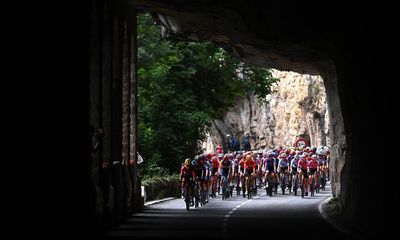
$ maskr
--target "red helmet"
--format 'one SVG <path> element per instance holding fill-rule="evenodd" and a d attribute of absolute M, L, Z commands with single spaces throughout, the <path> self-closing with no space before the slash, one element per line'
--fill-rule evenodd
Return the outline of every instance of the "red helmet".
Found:
<path fill-rule="evenodd" d="M 222 153 L 223 153 L 222 147 L 218 145 L 216 148 L 217 153 L 221 154 Z"/>

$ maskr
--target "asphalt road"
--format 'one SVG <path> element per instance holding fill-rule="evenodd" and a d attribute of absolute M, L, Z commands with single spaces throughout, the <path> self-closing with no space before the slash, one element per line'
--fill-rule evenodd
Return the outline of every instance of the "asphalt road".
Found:
<path fill-rule="evenodd" d="M 258 189 L 258 194 L 250 200 L 241 196 L 234 196 L 225 200 L 218 196 L 210 201 L 207 205 L 196 209 L 192 208 L 186 212 L 184 200 L 180 199 L 166 201 L 144 207 L 142 211 L 131 216 L 126 223 L 107 233 L 105 238 L 116 239 L 199 239 L 238 239 L 254 239 L 254 237 L 287 239 L 352 239 L 329 224 L 321 215 L 318 206 L 332 194 L 329 183 L 326 190 L 316 194 L 312 197 L 309 195 L 304 197 L 282 194 L 278 188 L 278 193 L 268 198 L 264 189 Z"/>

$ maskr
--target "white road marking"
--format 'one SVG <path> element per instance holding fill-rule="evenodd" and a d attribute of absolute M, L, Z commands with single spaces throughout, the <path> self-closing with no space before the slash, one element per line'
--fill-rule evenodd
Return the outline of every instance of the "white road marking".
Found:
<path fill-rule="evenodd" d="M 255 199 L 263 196 L 267 194 L 265 193 L 262 194 L 257 196 L 251 199 L 246 200 L 248 201 L 242 202 L 242 203 L 238 205 L 230 211 L 224 217 L 222 225 L 222 234 L 224 238 L 228 237 L 227 234 L 227 225 L 229 218 L 233 213 L 235 211 L 253 199 Z"/>

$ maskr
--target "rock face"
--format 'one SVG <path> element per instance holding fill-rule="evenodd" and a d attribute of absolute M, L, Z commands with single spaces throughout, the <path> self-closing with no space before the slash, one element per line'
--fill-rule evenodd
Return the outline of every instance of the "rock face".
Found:
<path fill-rule="evenodd" d="M 244 135 L 250 134 L 251 149 L 270 148 L 276 145 L 292 146 L 298 137 L 303 137 L 309 140 L 310 144 L 315 146 L 330 145 L 329 132 L 329 120 L 325 89 L 322 77 L 316 75 L 300 74 L 292 72 L 273 70 L 273 76 L 280 79 L 279 83 L 272 88 L 276 93 L 266 96 L 269 104 L 261 104 L 254 95 L 248 93 L 247 98 L 239 99 L 234 107 L 229 109 L 222 120 L 214 120 L 212 127 L 204 142 L 203 147 L 208 151 L 212 151 L 217 145 L 226 146 L 226 135 L 235 136 L 241 141 Z"/>

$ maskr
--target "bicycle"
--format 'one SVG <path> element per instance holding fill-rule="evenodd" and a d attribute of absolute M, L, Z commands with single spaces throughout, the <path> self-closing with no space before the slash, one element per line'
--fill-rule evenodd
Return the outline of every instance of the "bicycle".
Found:
<path fill-rule="evenodd" d="M 251 183 L 253 192 L 252 193 L 253 195 L 257 195 L 257 174 L 251 178 Z"/>
<path fill-rule="evenodd" d="M 292 174 L 292 182 L 294 195 L 297 196 L 297 190 L 299 187 L 299 179 L 297 171 L 295 174 L 294 172 L 295 177 L 294 178 Z"/>
<path fill-rule="evenodd" d="M 320 179 L 321 179 L 321 190 L 324 191 L 325 191 L 325 188 L 327 180 L 326 173 L 325 169 L 323 170 L 322 171 L 322 175 Z"/>
<path fill-rule="evenodd" d="M 223 176 L 222 174 L 221 178 L 222 184 L 221 182 L 222 186 L 222 200 L 226 200 L 229 196 L 228 181 L 227 176 Z"/>
<path fill-rule="evenodd" d="M 184 199 L 186 207 L 186 210 L 189 211 L 190 209 L 190 208 L 192 201 L 192 197 L 191 190 L 192 180 L 189 180 L 185 185 L 185 190 Z"/>
<path fill-rule="evenodd" d="M 215 175 L 211 177 L 211 196 L 212 198 L 216 197 L 217 183 L 217 176 Z"/>
<path fill-rule="evenodd" d="M 201 184 L 199 180 L 200 179 L 196 179 L 195 181 L 194 190 L 194 204 L 195 208 L 198 208 L 199 206 L 199 204 L 201 200 L 200 201 L 201 188 Z"/>
<path fill-rule="evenodd" d="M 286 172 L 281 172 L 280 175 L 281 182 L 281 186 L 282 194 L 285 195 L 285 191 L 287 180 Z M 283 177 L 282 175 L 283 173 Z"/>
<path fill-rule="evenodd" d="M 311 179 L 310 190 L 311 196 L 314 196 L 315 194 L 316 189 L 315 185 L 316 187 L 316 183 L 315 179 L 316 173 L 312 173 L 314 174 L 311 174 Z"/>
<path fill-rule="evenodd" d="M 247 195 L 248 199 L 251 199 L 252 197 L 253 190 L 252 183 L 252 176 L 251 173 L 247 179 L 246 185 Z"/>
<path fill-rule="evenodd" d="M 272 197 L 273 187 L 273 182 L 271 174 L 268 174 L 266 181 L 267 186 L 266 189 L 266 194 L 271 197 Z"/>
<path fill-rule="evenodd" d="M 305 195 L 308 195 L 307 189 L 308 185 L 308 183 L 306 183 L 306 180 L 308 180 L 308 175 L 304 176 L 304 174 L 301 178 L 301 196 L 303 199 Z"/>

